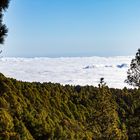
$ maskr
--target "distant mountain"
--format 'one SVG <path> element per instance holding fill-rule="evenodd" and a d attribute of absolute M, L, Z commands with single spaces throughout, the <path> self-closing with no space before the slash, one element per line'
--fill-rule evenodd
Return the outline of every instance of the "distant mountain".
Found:
<path fill-rule="evenodd" d="M 117 65 L 118 68 L 126 68 L 124 67 L 128 68 L 128 65 L 124 63 L 124 64 Z"/>
<path fill-rule="evenodd" d="M 107 68 L 111 68 L 115 67 L 120 68 L 128 68 L 128 64 L 122 63 L 124 64 L 119 64 L 115 66 L 113 65 L 97 65 L 99 64 L 95 65 L 87 66 L 82 69 L 87 69 L 100 68 L 106 67 Z"/>

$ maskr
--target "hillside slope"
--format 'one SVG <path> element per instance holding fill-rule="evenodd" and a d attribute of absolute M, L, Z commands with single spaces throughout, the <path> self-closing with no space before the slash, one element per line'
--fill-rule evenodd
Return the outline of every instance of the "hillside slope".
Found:
<path fill-rule="evenodd" d="M 48 139 L 52 140 L 56 139 L 65 140 L 94 140 L 103 139 L 107 140 L 111 139 L 120 140 L 125 140 L 129 139 L 131 140 L 140 139 L 140 90 L 136 89 L 129 89 L 124 88 L 123 90 L 117 89 L 110 89 L 106 87 L 97 88 L 92 86 L 71 86 L 69 85 L 63 86 L 59 84 L 45 83 L 37 83 L 21 82 L 14 79 L 6 78 L 4 75 L 0 74 L 0 140 L 48 140 Z"/>

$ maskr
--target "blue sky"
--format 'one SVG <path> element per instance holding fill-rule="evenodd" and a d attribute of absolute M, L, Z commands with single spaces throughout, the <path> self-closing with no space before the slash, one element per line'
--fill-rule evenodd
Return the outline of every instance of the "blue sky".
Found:
<path fill-rule="evenodd" d="M 8 37 L 6 39 L 4 46 L 2 46 L 3 52 L 2 56 L 25 57 L 49 57 L 72 56 L 105 56 L 128 55 L 134 55 L 140 46 L 140 0 L 11 0 L 9 8 L 4 16 L 4 21 L 9 29 Z"/>

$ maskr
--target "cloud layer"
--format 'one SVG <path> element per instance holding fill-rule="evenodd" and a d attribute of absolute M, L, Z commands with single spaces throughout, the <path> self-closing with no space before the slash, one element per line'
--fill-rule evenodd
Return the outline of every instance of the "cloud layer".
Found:
<path fill-rule="evenodd" d="M 129 67 L 132 57 L 132 56 L 120 56 L 116 57 L 73 57 L 51 58 L 1 58 L 0 61 L 0 72 L 9 77 L 15 78 L 18 80 L 33 82 L 33 81 L 42 82 L 51 82 L 64 84 L 79 85 L 92 85 L 97 86 L 99 82 L 101 77 L 104 77 L 105 81 L 109 87 L 119 88 L 123 88 L 125 86 L 129 87 L 128 86 L 124 81 L 126 79 L 127 73 L 126 73 Z"/>

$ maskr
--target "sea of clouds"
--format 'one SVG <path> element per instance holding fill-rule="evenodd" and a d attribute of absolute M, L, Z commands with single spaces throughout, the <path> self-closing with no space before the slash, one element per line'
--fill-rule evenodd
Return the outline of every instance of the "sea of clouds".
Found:
<path fill-rule="evenodd" d="M 106 80 L 105 81 L 109 87 L 120 88 L 122 88 L 126 86 L 129 87 L 124 81 L 125 80 L 127 75 L 127 71 L 130 65 L 131 61 L 133 57 L 131 56 L 127 56 L 105 57 L 99 57 L 93 56 L 95 57 L 71 57 L 49 58 L 45 57 L 37 58 L 0 58 L 0 72 L 4 74 L 4 75 L 8 77 L 15 78 L 18 80 L 33 82 L 35 81 L 38 82 L 49 82 L 65 84 L 76 85 L 91 85 L 98 86 L 101 77 L 102 77 Z"/>

